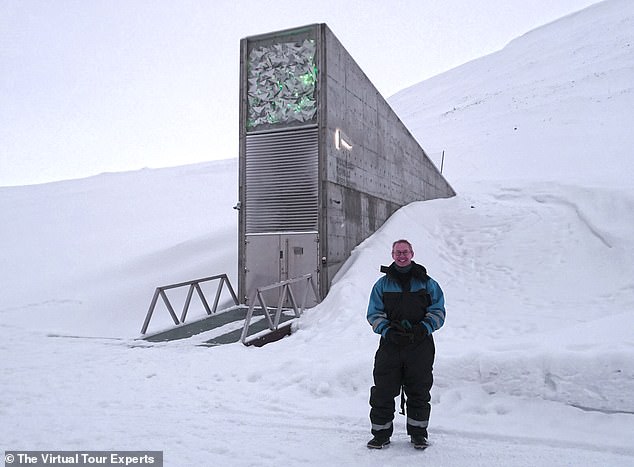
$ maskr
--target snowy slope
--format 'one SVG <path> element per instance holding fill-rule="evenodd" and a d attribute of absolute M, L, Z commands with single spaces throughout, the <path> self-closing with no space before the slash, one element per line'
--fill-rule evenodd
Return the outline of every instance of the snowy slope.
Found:
<path fill-rule="evenodd" d="M 629 134 L 630 117 L 634 103 L 634 81 L 631 76 L 634 59 L 634 4 L 627 0 L 612 0 L 599 3 L 578 13 L 532 31 L 513 41 L 501 51 L 471 62 L 397 93 L 389 101 L 427 152 L 435 156 L 445 150 L 445 174 L 459 188 L 462 180 L 549 180 L 605 186 L 617 183 L 631 186 L 634 167 Z"/>
<path fill-rule="evenodd" d="M 195 346 L 205 335 L 170 344 L 141 344 L 135 340 L 155 286 L 225 272 L 235 281 L 237 161 L 231 160 L 176 168 L 113 174 L 36 186 L 0 188 L 0 245 L 0 333 L 1 365 L 0 445 L 6 449 L 151 449 L 165 451 L 165 465 L 412 465 L 422 462 L 437 466 L 634 465 L 634 383 L 634 186 L 631 181 L 634 139 L 627 127 L 634 114 L 632 87 L 634 80 L 634 5 L 624 0 L 610 0 L 526 34 L 501 51 L 399 92 L 390 101 L 429 153 L 446 150 L 445 173 L 460 195 L 452 199 L 410 204 L 397 212 L 376 234 L 359 245 L 338 275 L 325 302 L 306 312 L 291 337 L 256 350 L 239 344 L 212 348 Z M 368 402 L 373 354 L 379 341 L 365 321 L 366 298 L 395 238 L 411 239 L 416 258 L 445 289 L 448 321 L 435 335 L 437 349 L 431 430 L 432 448 L 421 454 L 408 446 L 403 417 L 397 416 L 393 446 L 380 453 L 364 448 L 369 435 Z M 155 324 L 169 323 L 166 311 Z"/>
<path fill-rule="evenodd" d="M 26 308 L 35 311 L 44 328 L 50 331 L 108 336 L 132 336 L 139 328 L 155 287 L 187 279 L 208 276 L 210 267 L 216 267 L 234 277 L 237 269 L 235 252 L 237 223 L 236 211 L 231 209 L 237 198 L 237 159 L 177 168 L 100 175 L 86 179 L 14 188 L 0 188 L 0 211 L 9 220 L 0 232 L 1 243 L 12 247 L 0 250 L 0 263 L 6 265 L 7 274 L 2 283 L 3 310 L 17 310 L 10 320 L 31 323 L 34 315 L 19 312 Z"/>

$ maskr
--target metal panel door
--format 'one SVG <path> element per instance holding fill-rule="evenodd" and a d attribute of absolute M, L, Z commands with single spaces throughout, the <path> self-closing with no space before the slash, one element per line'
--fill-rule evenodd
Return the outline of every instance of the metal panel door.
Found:
<path fill-rule="evenodd" d="M 280 254 L 279 245 L 279 234 L 246 235 L 245 254 L 246 259 L 245 266 L 245 303 L 250 304 L 256 289 L 260 287 L 272 284 L 280 281 L 279 258 Z M 269 301 L 270 296 L 265 296 L 265 300 Z"/>
<path fill-rule="evenodd" d="M 284 234 L 280 236 L 280 249 L 283 253 L 284 259 L 280 261 L 280 276 L 283 280 L 296 278 L 306 274 L 311 274 L 316 289 L 319 290 L 318 282 L 319 258 L 318 237 L 317 233 L 305 233 L 301 234 Z M 298 305 L 301 305 L 307 283 L 302 282 L 293 286 L 293 292 Z M 309 290 L 307 297 L 306 307 L 314 306 L 317 302 L 314 292 Z"/>
<path fill-rule="evenodd" d="M 299 277 L 305 274 L 311 274 L 315 285 L 318 291 L 318 275 L 319 259 L 318 236 L 316 232 L 308 233 L 280 234 L 267 234 L 247 235 L 246 248 L 246 279 L 247 304 L 252 299 L 256 289 L 265 286 L 278 282 Z M 267 305 L 276 305 L 279 298 L 278 290 L 268 292 L 264 295 Z M 305 291 L 305 284 L 298 284 L 292 288 L 299 306 Z M 308 291 L 306 306 L 314 306 L 317 302 L 312 291 Z"/>

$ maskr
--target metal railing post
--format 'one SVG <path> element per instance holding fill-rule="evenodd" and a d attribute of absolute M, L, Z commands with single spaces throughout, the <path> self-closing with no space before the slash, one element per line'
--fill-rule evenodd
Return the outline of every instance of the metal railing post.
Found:
<path fill-rule="evenodd" d="M 174 322 L 174 323 L 178 325 L 180 323 L 178 318 L 163 288 L 160 288 L 160 295 L 162 298 Z"/>
<path fill-rule="evenodd" d="M 145 334 L 149 325 L 149 323 L 153 314 L 158 299 L 159 293 L 159 289 L 157 288 L 154 293 L 153 297 L 141 330 L 141 334 Z"/>
<path fill-rule="evenodd" d="M 181 322 L 185 322 L 186 315 L 188 311 L 194 289 L 194 285 L 192 283 L 189 288 L 188 292 L 182 312 L 181 317 Z"/>

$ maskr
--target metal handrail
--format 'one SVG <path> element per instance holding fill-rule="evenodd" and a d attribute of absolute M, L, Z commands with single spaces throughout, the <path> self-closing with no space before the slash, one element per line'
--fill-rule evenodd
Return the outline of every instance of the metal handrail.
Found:
<path fill-rule="evenodd" d="M 252 318 L 256 303 L 258 302 L 268 322 L 269 330 L 274 331 L 278 329 L 281 317 L 282 311 L 290 309 L 282 307 L 288 296 L 292 309 L 296 318 L 299 318 L 303 312 L 310 288 L 313 292 L 315 299 L 318 300 L 318 294 L 311 274 L 306 274 L 295 278 L 283 281 L 257 288 L 250 303 L 241 336 L 241 342 L 246 345 L 249 326 Z M 281 289 L 277 306 L 272 320 L 262 293 L 266 291 L 279 288 Z M 300 306 L 298 307 L 291 285 L 295 284 L 306 280 L 306 285 Z"/>
<path fill-rule="evenodd" d="M 194 290 L 196 291 L 208 315 L 210 315 L 216 312 L 223 286 L 226 283 L 235 305 L 239 304 L 237 297 L 226 273 L 199 279 L 173 284 L 157 287 L 155 291 L 149 308 L 141 330 L 141 334 L 145 334 L 155 309 L 159 296 L 162 298 L 175 324 L 178 325 L 184 323 L 190 305 Z M 189 285 L 189 288 L 180 319 L 177 316 L 165 291 L 171 289 L 184 287 Z M 211 309 L 200 286 L 200 283 L 207 282 L 213 280 L 219 280 L 213 305 Z"/>

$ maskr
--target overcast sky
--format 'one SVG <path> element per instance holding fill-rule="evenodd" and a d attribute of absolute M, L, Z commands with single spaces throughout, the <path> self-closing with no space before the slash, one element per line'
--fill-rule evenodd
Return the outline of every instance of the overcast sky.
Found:
<path fill-rule="evenodd" d="M 311 2 L 226 0 L 0 0 L 0 186 L 37 183 L 88 176 L 103 172 L 182 165 L 202 161 L 238 157 L 239 40 L 243 37 L 325 21 L 385 98 L 402 89 L 468 61 L 499 50 L 511 40 L 539 26 L 598 2 L 593 0 L 319 0 Z"/>

